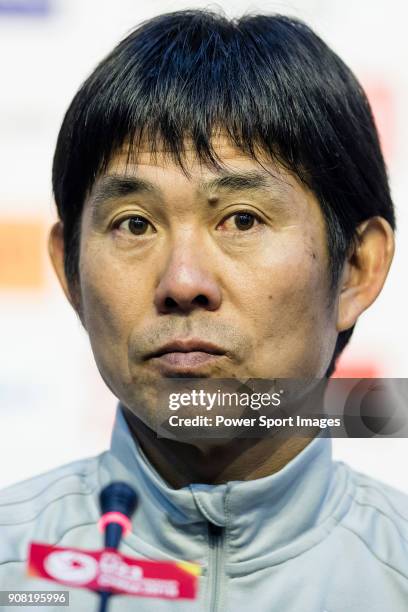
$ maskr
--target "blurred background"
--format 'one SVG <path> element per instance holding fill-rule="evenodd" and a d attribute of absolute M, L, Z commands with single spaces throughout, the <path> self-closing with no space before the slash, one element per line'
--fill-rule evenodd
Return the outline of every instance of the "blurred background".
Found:
<path fill-rule="evenodd" d="M 408 174 L 405 167 L 408 160 L 408 38 L 406 32 L 408 4 L 403 0 L 309 0 L 286 2 L 223 0 L 217 3 L 152 0 L 147 3 L 123 0 L 0 0 L 0 395 L 0 488 L 72 460 L 98 453 L 108 447 L 117 402 L 102 381 L 94 363 L 87 337 L 56 281 L 47 256 L 47 232 L 56 218 L 51 190 L 51 165 L 56 138 L 63 115 L 78 87 L 103 56 L 140 21 L 163 12 L 196 7 L 221 8 L 229 17 L 248 12 L 277 12 L 300 17 L 313 27 L 353 70 L 368 94 L 379 130 L 397 212 L 397 250 L 390 276 L 379 299 L 361 318 L 339 367 L 338 377 L 408 377 L 407 274 L 403 263 L 408 261 Z M 334 457 L 408 492 L 407 440 L 334 440 Z"/>

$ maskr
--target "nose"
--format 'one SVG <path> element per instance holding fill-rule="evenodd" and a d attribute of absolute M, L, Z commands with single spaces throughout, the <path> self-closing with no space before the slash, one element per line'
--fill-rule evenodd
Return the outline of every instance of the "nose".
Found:
<path fill-rule="evenodd" d="M 173 246 L 172 250 L 155 292 L 154 301 L 155 306 L 160 314 L 173 313 L 188 313 L 196 309 L 215 311 L 220 307 L 222 299 L 220 286 L 210 269 L 209 257 L 204 255 L 203 251 L 199 252 L 199 245 L 196 239 L 192 237 Z"/>

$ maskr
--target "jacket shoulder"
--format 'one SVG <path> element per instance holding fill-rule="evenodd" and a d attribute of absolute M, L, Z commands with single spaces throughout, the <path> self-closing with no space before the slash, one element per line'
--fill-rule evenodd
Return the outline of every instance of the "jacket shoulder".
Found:
<path fill-rule="evenodd" d="M 5 513 L 10 516 L 11 507 L 15 506 L 19 511 L 24 509 L 31 508 L 37 504 L 42 504 L 45 499 L 58 496 L 62 491 L 66 493 L 71 490 L 77 490 L 78 488 L 84 488 L 92 480 L 92 476 L 96 471 L 100 455 L 94 457 L 90 457 L 78 460 L 59 466 L 48 471 L 10 485 L 0 490 L 0 524 Z"/>
<path fill-rule="evenodd" d="M 354 486 L 355 498 L 356 503 L 376 509 L 378 513 L 389 519 L 391 523 L 399 524 L 403 528 L 408 527 L 408 494 L 383 482 L 368 475 L 349 468 Z"/>
<path fill-rule="evenodd" d="M 98 470 L 100 459 L 103 454 L 68 463 L 41 474 L 19 482 L 0 490 L 0 539 L 2 543 L 0 555 L 0 564 L 8 559 L 24 558 L 27 540 L 42 540 L 56 543 L 66 531 L 76 525 L 94 520 L 97 515 L 94 493 L 98 488 Z"/>
<path fill-rule="evenodd" d="M 381 562 L 408 579 L 408 494 L 372 477 L 354 470 L 347 466 L 350 473 L 350 477 L 352 501 L 349 511 L 341 522 L 342 527 L 346 529 L 352 537 L 357 538 L 364 547 Z"/>

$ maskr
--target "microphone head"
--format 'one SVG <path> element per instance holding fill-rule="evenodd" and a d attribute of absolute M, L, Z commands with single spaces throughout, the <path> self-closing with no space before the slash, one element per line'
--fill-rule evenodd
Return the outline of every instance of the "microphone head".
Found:
<path fill-rule="evenodd" d="M 102 514 L 106 514 L 108 512 L 119 512 L 130 518 L 135 511 L 138 501 L 136 492 L 130 485 L 125 482 L 119 481 L 114 481 L 102 489 L 100 493 L 99 500 Z"/>

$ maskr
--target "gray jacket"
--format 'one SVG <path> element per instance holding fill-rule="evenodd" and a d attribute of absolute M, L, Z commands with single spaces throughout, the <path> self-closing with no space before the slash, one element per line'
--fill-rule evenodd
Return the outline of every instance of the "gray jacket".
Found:
<path fill-rule="evenodd" d="M 109 611 L 240 612 L 251 610 L 255 612 L 406 612 L 408 608 L 408 496 L 331 459 L 331 439 L 320 434 L 300 454 L 277 473 L 261 479 L 210 486 L 195 484 L 176 490 L 170 487 L 150 465 L 132 438 L 119 405 L 110 449 L 97 456 L 74 462 L 12 486 L 0 492 L 0 590 L 68 590 L 58 584 L 26 577 L 27 546 L 31 540 L 96 550 L 102 547 L 102 539 L 96 525 L 99 517 L 98 495 L 102 487 L 113 480 L 126 480 L 138 491 L 140 502 L 133 519 L 132 533 L 123 540 L 120 549 L 124 555 L 151 559 L 197 560 L 203 567 L 198 600 L 173 602 L 122 596 L 112 597 Z M 98 610 L 98 598 L 93 592 L 70 588 L 70 610 L 77 612 Z M 63 610 L 68 608 L 30 607 L 31 610 Z"/>

